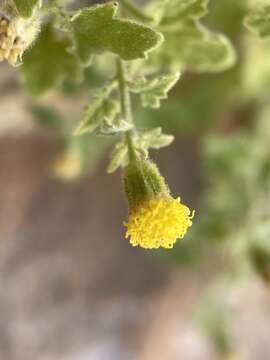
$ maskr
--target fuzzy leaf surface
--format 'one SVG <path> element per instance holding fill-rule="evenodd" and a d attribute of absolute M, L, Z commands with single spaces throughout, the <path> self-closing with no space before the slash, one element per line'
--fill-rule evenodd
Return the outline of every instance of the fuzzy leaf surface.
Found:
<path fill-rule="evenodd" d="M 113 151 L 112 151 L 110 163 L 109 164 L 107 170 L 108 173 L 112 173 L 116 171 L 119 167 L 127 165 L 128 161 L 128 147 L 125 141 L 120 141 L 122 142 L 117 143 Z"/>
<path fill-rule="evenodd" d="M 128 131 L 132 128 L 133 128 L 133 125 L 129 123 L 125 120 L 116 116 L 112 117 L 105 117 L 99 128 L 97 129 L 96 134 L 99 135 L 103 136 L 110 135 L 115 135 L 122 132 L 122 133 Z M 119 102 L 116 102 L 118 107 L 117 109 L 119 113 Z"/>
<path fill-rule="evenodd" d="M 225 70 L 235 64 L 236 57 L 234 49 L 231 43 L 226 37 L 221 34 L 210 31 L 200 22 L 200 18 L 204 16 L 207 12 L 207 8 L 208 0 L 174 0 L 170 1 L 166 0 L 160 2 L 159 7 L 163 10 L 160 11 L 159 28 L 163 33 L 165 40 L 164 45 L 157 51 L 157 55 L 155 59 L 156 62 L 162 62 L 174 68 L 183 69 L 188 68 L 197 71 L 208 71 L 212 72 Z"/>
<path fill-rule="evenodd" d="M 87 132 L 91 133 L 98 130 L 98 128 L 102 127 L 104 122 L 108 123 L 112 123 L 116 116 L 120 110 L 120 106 L 119 102 L 114 100 L 109 97 L 113 89 L 114 84 L 109 84 L 103 88 L 98 91 L 94 98 L 90 103 L 86 110 L 82 120 L 78 126 L 75 131 L 75 135 L 81 135 Z"/>
<path fill-rule="evenodd" d="M 163 147 L 165 147 L 169 145 L 173 142 L 174 138 L 174 136 L 162 133 L 162 129 L 159 127 L 157 128 L 156 128 L 138 133 L 135 139 L 135 146 L 139 149 L 146 151 L 149 149 L 159 149 Z"/>
<path fill-rule="evenodd" d="M 180 73 L 178 73 L 162 76 L 149 80 L 144 78 L 134 81 L 129 84 L 130 90 L 135 93 L 139 93 L 141 95 L 142 105 L 145 107 L 159 108 L 161 100 L 167 99 L 168 93 L 176 83 L 180 77 Z"/>
<path fill-rule="evenodd" d="M 132 60 L 146 57 L 147 53 L 156 47 L 161 43 L 163 38 L 161 34 L 146 26 L 142 25 L 130 20 L 123 20 L 116 17 L 118 4 L 114 2 L 105 4 L 92 6 L 79 11 L 71 20 L 71 27 L 74 34 L 75 42 L 75 48 L 82 62 L 88 64 L 92 55 L 108 51 L 118 55 L 125 60 Z"/>

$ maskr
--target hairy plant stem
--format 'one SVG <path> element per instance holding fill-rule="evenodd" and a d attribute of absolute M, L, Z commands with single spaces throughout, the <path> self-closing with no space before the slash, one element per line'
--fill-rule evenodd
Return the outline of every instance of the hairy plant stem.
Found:
<path fill-rule="evenodd" d="M 154 18 L 149 15 L 146 14 L 141 10 L 134 4 L 130 1 L 132 0 L 121 0 L 121 3 L 124 8 L 132 15 L 137 19 L 142 21 L 143 22 L 153 22 L 154 20 Z"/>
<path fill-rule="evenodd" d="M 131 98 L 126 79 L 126 66 L 124 62 L 118 57 L 116 61 L 117 69 L 117 76 L 119 87 L 121 110 L 123 118 L 133 127 L 134 127 L 133 114 L 132 116 Z M 134 129 L 131 129 L 125 133 L 126 140 L 128 147 L 130 160 L 135 160 L 137 156 L 136 155 L 133 143 L 133 137 Z"/>
<path fill-rule="evenodd" d="M 127 85 L 126 76 L 126 67 L 124 62 L 118 57 L 117 60 L 117 76 L 119 87 L 120 98 L 121 108 L 122 114 L 125 120 L 129 122 L 131 124 L 133 124 L 133 120 L 131 106 L 131 102 L 129 90 Z"/>

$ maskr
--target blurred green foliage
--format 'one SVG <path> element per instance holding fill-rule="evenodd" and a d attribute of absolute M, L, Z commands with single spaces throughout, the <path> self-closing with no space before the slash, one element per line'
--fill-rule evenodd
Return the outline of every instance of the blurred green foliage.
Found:
<path fill-rule="evenodd" d="M 229 359 L 231 354 L 234 352 L 235 341 L 234 337 L 232 333 L 232 312 L 229 307 L 225 300 L 226 299 L 226 295 L 223 288 L 215 286 L 209 290 L 208 294 L 205 295 L 201 301 L 200 305 L 194 315 L 194 319 L 205 334 L 211 338 L 217 350 L 225 359 L 227 358 Z"/>

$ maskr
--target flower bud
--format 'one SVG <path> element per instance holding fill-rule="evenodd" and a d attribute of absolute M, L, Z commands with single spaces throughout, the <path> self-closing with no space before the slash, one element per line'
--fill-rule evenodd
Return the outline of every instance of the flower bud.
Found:
<path fill-rule="evenodd" d="M 124 182 L 125 192 L 127 196 L 129 205 L 130 211 L 134 211 L 144 202 L 156 196 L 160 196 L 162 194 L 166 195 L 169 191 L 165 182 L 165 179 L 161 176 L 157 167 L 155 164 L 147 160 L 137 160 L 130 163 L 124 170 Z"/>
<path fill-rule="evenodd" d="M 10 64 L 14 66 L 18 65 L 21 61 L 23 53 L 30 45 L 34 40 L 39 30 L 39 20 L 35 17 L 27 19 L 22 18 L 18 13 L 14 5 L 12 7 L 12 2 L 7 1 L 0 5 L 0 61 L 7 60 Z"/>

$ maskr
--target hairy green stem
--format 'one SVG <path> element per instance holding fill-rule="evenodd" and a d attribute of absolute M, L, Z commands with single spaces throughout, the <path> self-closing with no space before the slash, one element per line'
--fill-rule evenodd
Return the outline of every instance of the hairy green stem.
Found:
<path fill-rule="evenodd" d="M 133 127 L 134 125 L 132 112 L 131 101 L 130 93 L 128 87 L 126 77 L 126 66 L 124 62 L 119 58 L 117 58 L 117 76 L 119 87 L 121 110 L 123 118 Z M 135 152 L 132 137 L 133 139 L 133 134 L 134 130 L 132 129 L 125 133 L 126 140 L 128 145 L 130 160 L 134 160 L 137 157 Z"/>
<path fill-rule="evenodd" d="M 124 8 L 132 15 L 139 20 L 140 20 L 143 22 L 153 22 L 154 20 L 154 18 L 149 15 L 146 14 L 129 0 L 121 0 L 121 2 Z"/>
<path fill-rule="evenodd" d="M 120 98 L 121 108 L 122 114 L 125 120 L 131 124 L 133 124 L 133 120 L 131 106 L 131 102 L 129 90 L 127 85 L 126 76 L 126 67 L 124 62 L 119 58 L 117 58 L 117 76 L 119 87 Z"/>

